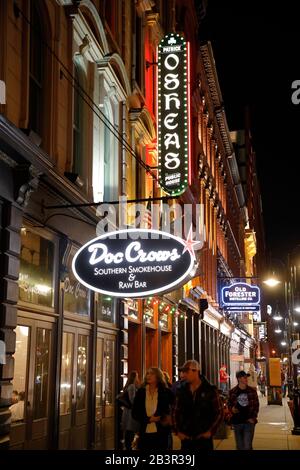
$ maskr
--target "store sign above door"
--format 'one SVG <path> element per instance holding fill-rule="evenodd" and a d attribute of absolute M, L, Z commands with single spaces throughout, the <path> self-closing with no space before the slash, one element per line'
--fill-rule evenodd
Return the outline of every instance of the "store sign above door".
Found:
<path fill-rule="evenodd" d="M 154 230 L 134 229 L 129 229 L 108 233 L 92 240 L 79 249 L 73 260 L 72 268 L 75 276 L 82 284 L 94 291 L 117 297 L 145 297 L 150 295 L 169 291 L 183 283 L 188 277 L 195 264 L 195 257 L 191 240 L 186 241 L 173 235 Z"/>
<path fill-rule="evenodd" d="M 172 33 L 165 36 L 161 41 L 158 47 L 158 108 L 157 112 L 158 132 L 158 160 L 159 184 L 166 193 L 170 195 L 178 195 L 184 192 L 189 182 L 190 152 L 190 90 L 189 67 L 189 45 L 184 38 L 177 34 Z"/>
<path fill-rule="evenodd" d="M 260 290 L 258 286 L 254 286 L 246 283 L 236 283 L 229 286 L 223 287 L 221 293 L 221 301 L 223 306 L 233 307 L 237 307 L 237 311 L 240 309 L 238 307 L 248 306 L 247 307 L 259 305 L 260 301 Z"/>

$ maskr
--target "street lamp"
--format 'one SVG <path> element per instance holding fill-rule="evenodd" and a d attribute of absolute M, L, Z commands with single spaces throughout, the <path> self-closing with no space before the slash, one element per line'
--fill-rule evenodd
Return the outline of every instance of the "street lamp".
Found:
<path fill-rule="evenodd" d="M 293 352 L 293 348 L 294 344 L 293 339 L 293 335 L 295 332 L 295 328 L 299 324 L 293 320 L 293 316 L 294 312 L 300 313 L 300 307 L 298 304 L 295 308 L 294 301 L 295 303 L 295 293 L 299 290 L 296 282 L 299 277 L 297 274 L 297 266 L 291 265 L 289 256 L 286 264 L 279 259 L 280 263 L 283 265 L 284 279 L 283 283 L 284 287 L 284 309 L 286 313 L 285 320 L 285 325 L 286 327 L 283 341 L 281 341 L 281 346 L 288 346 L 288 361 L 289 369 L 290 379 L 288 384 L 289 388 L 289 397 L 292 401 L 292 414 L 294 422 L 294 427 L 292 431 L 292 434 L 300 435 L 300 390 L 297 385 L 297 364 L 294 363 Z M 267 286 L 272 287 L 277 286 L 282 282 L 274 276 L 264 282 Z M 278 319 L 274 315 L 274 320 Z"/>
<path fill-rule="evenodd" d="M 271 287 L 275 287 L 281 283 L 282 282 L 277 279 L 273 277 L 271 278 L 269 278 L 263 281 L 262 282 L 268 286 Z"/>

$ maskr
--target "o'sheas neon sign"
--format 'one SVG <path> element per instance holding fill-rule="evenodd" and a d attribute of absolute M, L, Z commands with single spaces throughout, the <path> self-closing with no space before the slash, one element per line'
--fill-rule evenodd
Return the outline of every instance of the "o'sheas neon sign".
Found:
<path fill-rule="evenodd" d="M 165 36 L 160 43 L 158 49 L 158 111 L 157 115 L 158 129 L 158 151 L 159 183 L 165 192 L 171 195 L 177 195 L 184 192 L 189 182 L 189 157 L 190 151 L 189 147 L 190 143 L 189 132 L 190 128 L 189 115 L 190 102 L 189 101 L 189 44 L 178 34 L 171 33 Z"/>

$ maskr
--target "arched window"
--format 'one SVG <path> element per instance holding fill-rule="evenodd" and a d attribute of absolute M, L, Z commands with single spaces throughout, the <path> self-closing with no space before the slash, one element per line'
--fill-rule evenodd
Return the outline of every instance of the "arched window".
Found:
<path fill-rule="evenodd" d="M 73 120 L 73 161 L 72 172 L 76 173 L 80 176 L 84 175 L 83 174 L 83 170 L 84 148 L 83 144 L 84 138 L 84 101 L 83 97 L 84 85 L 85 82 L 84 77 L 84 73 L 81 68 L 79 64 L 75 61 L 74 66 L 74 97 Z"/>
<path fill-rule="evenodd" d="M 44 84 L 45 82 L 45 64 L 46 50 L 42 19 L 36 1 L 31 0 L 30 5 L 30 52 L 29 75 L 29 88 L 30 92 L 29 97 L 29 129 L 33 131 L 41 137 L 43 136 L 43 130 L 45 110 Z"/>

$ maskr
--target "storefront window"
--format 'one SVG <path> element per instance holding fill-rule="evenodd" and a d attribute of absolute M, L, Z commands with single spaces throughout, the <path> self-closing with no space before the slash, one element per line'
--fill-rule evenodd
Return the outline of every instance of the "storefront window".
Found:
<path fill-rule="evenodd" d="M 34 419 L 38 419 L 43 418 L 47 416 L 48 396 L 48 388 L 49 366 L 50 342 L 51 334 L 50 330 L 43 328 L 37 328 L 36 333 L 35 371 L 34 388 Z"/>
<path fill-rule="evenodd" d="M 138 301 L 134 299 L 128 299 L 125 304 L 124 307 L 124 312 L 127 313 L 129 319 L 134 320 L 138 320 Z"/>
<path fill-rule="evenodd" d="M 62 358 L 61 374 L 60 395 L 60 413 L 61 415 L 70 413 L 71 411 L 72 381 L 73 359 L 74 334 L 63 332 Z"/>
<path fill-rule="evenodd" d="M 67 272 L 64 279 L 64 310 L 69 312 L 84 316 L 88 316 L 89 312 L 90 296 L 89 291 L 86 287 L 79 283 L 73 274 L 72 269 L 72 260 L 77 249 L 73 248 L 70 253 L 67 264 Z"/>
<path fill-rule="evenodd" d="M 115 302 L 113 298 L 105 295 L 99 295 L 98 310 L 98 319 L 105 322 L 114 323 L 115 321 Z"/>
<path fill-rule="evenodd" d="M 160 315 L 160 317 L 159 322 L 162 330 L 164 330 L 168 331 L 168 314 L 164 313 Z"/>
<path fill-rule="evenodd" d="M 77 361 L 77 375 L 76 390 L 77 410 L 82 410 L 86 408 L 86 396 L 87 374 L 87 347 L 88 337 L 84 335 L 78 335 Z"/>
<path fill-rule="evenodd" d="M 19 286 L 19 300 L 53 308 L 54 292 L 53 278 L 54 276 L 54 243 L 38 235 L 23 227 L 21 231 L 21 244 L 20 263 Z"/>
<path fill-rule="evenodd" d="M 111 340 L 106 340 L 105 343 L 104 359 L 105 377 L 104 389 L 105 403 L 107 405 L 111 405 L 113 402 L 113 371 L 114 349 L 114 342 Z"/>
<path fill-rule="evenodd" d="M 97 341 L 97 345 L 96 364 L 96 408 L 100 408 L 102 404 L 102 380 L 103 358 L 103 339 L 98 337 Z"/>
<path fill-rule="evenodd" d="M 143 313 L 146 326 L 147 325 L 154 325 L 154 312 L 153 308 L 144 304 L 144 308 Z"/>
<path fill-rule="evenodd" d="M 14 402 L 10 408 L 11 414 L 11 418 L 12 422 L 21 421 L 24 419 L 24 414 L 25 410 L 24 408 L 26 387 L 27 375 L 28 356 L 29 338 L 30 331 L 29 327 L 25 326 L 20 326 L 18 325 L 15 331 L 16 333 L 16 347 L 14 355 L 14 371 L 13 388 Z"/>

